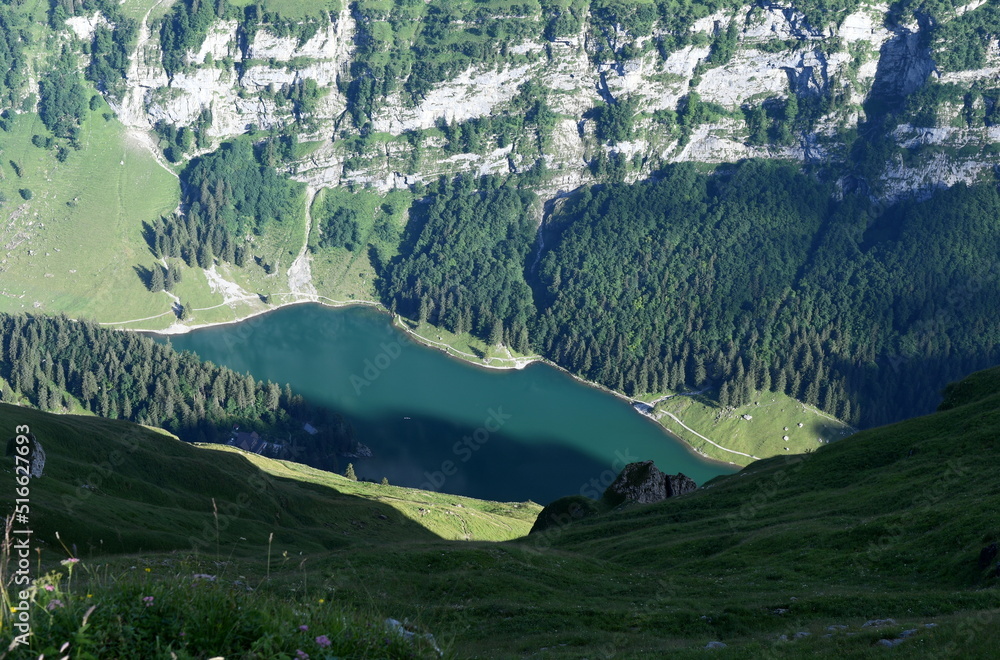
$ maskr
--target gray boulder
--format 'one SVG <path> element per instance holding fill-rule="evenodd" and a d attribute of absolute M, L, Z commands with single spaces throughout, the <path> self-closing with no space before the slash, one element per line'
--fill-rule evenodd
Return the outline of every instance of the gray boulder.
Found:
<path fill-rule="evenodd" d="M 674 475 L 666 475 L 667 485 L 667 497 L 673 497 L 681 495 L 697 490 L 697 485 L 694 480 L 681 473 Z"/>
<path fill-rule="evenodd" d="M 697 486 L 693 480 L 682 474 L 668 475 L 660 471 L 651 460 L 626 465 L 612 484 L 608 487 L 603 496 L 605 501 L 613 506 L 626 502 L 645 503 L 654 503 L 695 490 Z"/>

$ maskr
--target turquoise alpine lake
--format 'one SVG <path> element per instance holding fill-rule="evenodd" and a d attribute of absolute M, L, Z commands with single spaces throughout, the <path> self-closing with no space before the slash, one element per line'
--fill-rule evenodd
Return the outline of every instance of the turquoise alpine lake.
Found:
<path fill-rule="evenodd" d="M 174 347 L 263 380 L 290 384 L 297 393 L 340 412 L 351 423 L 357 439 L 372 449 L 373 457 L 352 459 L 359 477 L 378 481 L 385 477 L 393 484 L 500 501 L 531 500 L 542 503 L 573 493 L 598 498 L 626 463 L 652 459 L 663 472 L 686 474 L 700 484 L 715 476 L 734 472 L 736 467 L 703 458 L 632 408 L 627 401 L 585 384 L 552 366 L 536 363 L 519 370 L 497 370 L 476 366 L 424 345 L 392 325 L 390 315 L 368 307 L 331 308 L 315 304 L 299 304 L 232 324 L 204 328 L 168 338 Z"/>

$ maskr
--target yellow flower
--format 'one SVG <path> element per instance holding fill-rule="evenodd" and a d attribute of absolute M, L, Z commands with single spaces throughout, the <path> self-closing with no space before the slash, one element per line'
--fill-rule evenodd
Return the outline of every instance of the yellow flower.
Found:
<path fill-rule="evenodd" d="M 146 571 L 144 572 L 150 573 L 151 571 L 151 569 L 147 567 L 147 568 L 143 569 Z"/>
<path fill-rule="evenodd" d="M 321 604 L 325 603 L 325 599 L 320 598 L 318 602 Z"/>
<path fill-rule="evenodd" d="M 88 594 L 87 593 L 86 598 L 92 598 L 92 594 Z"/>
<path fill-rule="evenodd" d="M 15 613 L 17 610 L 17 608 L 13 606 L 12 606 L 9 608 L 11 613 Z"/>

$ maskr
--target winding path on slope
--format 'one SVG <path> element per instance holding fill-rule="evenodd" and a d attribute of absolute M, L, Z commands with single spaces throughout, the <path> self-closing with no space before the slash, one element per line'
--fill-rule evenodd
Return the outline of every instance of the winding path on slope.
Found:
<path fill-rule="evenodd" d="M 734 450 L 726 448 L 695 431 L 686 425 L 677 417 L 673 413 L 667 412 L 663 412 L 663 414 L 669 417 L 679 424 L 682 427 L 699 438 L 709 443 L 719 449 L 727 452 L 747 457 L 756 460 L 760 460 L 759 457 Z"/>

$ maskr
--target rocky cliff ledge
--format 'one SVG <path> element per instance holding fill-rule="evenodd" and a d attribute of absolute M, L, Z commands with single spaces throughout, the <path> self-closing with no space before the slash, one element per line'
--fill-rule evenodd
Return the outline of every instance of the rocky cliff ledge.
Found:
<path fill-rule="evenodd" d="M 625 503 L 647 504 L 660 502 L 696 490 L 698 485 L 691 479 L 681 473 L 674 475 L 665 474 L 656 467 L 653 461 L 627 464 L 612 484 L 607 488 L 600 501 L 577 495 L 561 498 L 547 505 L 539 514 L 530 533 L 534 533 L 560 528 L 569 523 L 598 514 Z"/>

